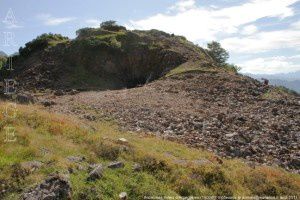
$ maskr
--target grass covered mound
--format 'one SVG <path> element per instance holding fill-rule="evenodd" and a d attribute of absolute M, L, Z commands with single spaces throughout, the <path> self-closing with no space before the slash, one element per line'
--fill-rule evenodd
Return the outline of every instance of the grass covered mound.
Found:
<path fill-rule="evenodd" d="M 17 119 L 9 119 L 0 114 L 0 130 L 1 134 L 0 151 L 0 183 L 1 199 L 18 199 L 23 192 L 41 182 L 50 174 L 57 171 L 63 174 L 69 174 L 72 190 L 73 199 L 117 199 L 120 192 L 127 192 L 130 199 L 142 199 L 146 196 L 251 196 L 256 195 L 263 196 L 300 195 L 300 176 L 286 172 L 281 169 L 262 166 L 251 167 L 238 160 L 222 160 L 211 153 L 189 148 L 183 145 L 150 136 L 121 131 L 111 122 L 94 123 L 79 121 L 68 116 L 58 115 L 40 110 L 38 107 L 18 105 Z M 124 162 L 125 167 L 116 169 L 105 169 L 103 177 L 95 181 L 87 181 L 89 171 L 88 166 L 95 163 L 101 163 L 105 165 L 116 160 Z M 16 129 L 16 143 L 4 143 L 5 137 L 5 128 L 9 125 L 13 125 Z M 42 163 L 41 167 L 35 170 L 27 170 L 21 166 L 27 161 L 38 161 Z M 82 156 L 86 159 L 79 162 L 74 162 L 67 158 L 71 156 Z M 4 113 L 7 103 L 1 103 L 0 113 Z M 135 164 L 140 165 L 140 171 L 132 170 Z M 120 143 L 118 138 L 125 138 L 128 142 Z"/>
<path fill-rule="evenodd" d="M 69 39 L 68 37 L 65 37 L 60 34 L 54 34 L 50 33 L 48 34 L 43 34 L 39 36 L 31 41 L 25 44 L 25 47 L 21 47 L 19 50 L 19 55 L 24 58 L 28 57 L 29 56 L 33 53 L 40 50 L 54 46 L 55 46 L 60 43 L 64 43 L 70 40 Z"/>

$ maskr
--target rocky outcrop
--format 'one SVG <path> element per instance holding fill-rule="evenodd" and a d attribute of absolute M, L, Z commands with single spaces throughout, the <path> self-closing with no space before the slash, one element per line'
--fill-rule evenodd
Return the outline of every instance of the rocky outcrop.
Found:
<path fill-rule="evenodd" d="M 74 88 L 83 89 L 95 89 L 99 90 L 114 89 L 133 87 L 155 80 L 163 76 L 168 71 L 189 60 L 199 60 L 212 62 L 211 58 L 207 55 L 203 49 L 194 45 L 183 37 L 168 34 L 157 30 L 145 31 L 133 31 L 125 30 L 113 31 L 89 29 L 88 34 L 84 34 L 72 41 L 68 40 L 56 41 L 57 45 L 49 45 L 36 50 L 30 50 L 27 56 L 22 55 L 14 57 L 15 74 L 14 75 L 19 83 L 18 89 L 27 91 L 34 90 L 44 91 L 49 88 L 58 91 L 61 89 L 70 89 Z M 63 94 L 56 92 L 59 96 Z"/>
<path fill-rule="evenodd" d="M 69 181 L 65 176 L 57 174 L 51 176 L 44 181 L 40 184 L 26 192 L 22 195 L 22 199 L 25 200 L 67 200 L 71 199 L 71 186 Z"/>

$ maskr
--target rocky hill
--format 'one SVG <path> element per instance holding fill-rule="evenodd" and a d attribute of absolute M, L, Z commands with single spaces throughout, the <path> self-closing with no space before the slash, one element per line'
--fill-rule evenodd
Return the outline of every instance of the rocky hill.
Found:
<path fill-rule="evenodd" d="M 198 71 L 196 70 L 172 75 L 138 88 L 101 92 L 86 92 L 58 97 L 52 94 L 40 97 L 41 102 L 51 102 L 50 110 L 76 115 L 89 120 L 100 120 L 106 117 L 115 119 L 119 122 L 120 126 L 132 131 L 145 132 L 175 141 L 187 144 L 193 147 L 209 150 L 219 155 L 231 158 L 236 157 L 243 158 L 250 162 L 280 166 L 292 171 L 299 172 L 300 168 L 299 158 L 300 106 L 300 98 L 275 87 L 264 85 L 253 79 L 231 73 L 212 70 L 210 67 L 206 69 L 200 66 Z"/>
<path fill-rule="evenodd" d="M 130 31 L 118 26 L 114 26 L 106 29 L 100 28 L 96 29 L 88 28 L 82 29 L 77 31 L 77 39 L 71 40 L 58 34 L 45 34 L 38 37 L 32 41 L 26 44 L 24 48 L 20 48 L 19 55 L 14 58 L 14 66 L 16 66 L 16 71 L 14 75 L 20 84 L 20 88 L 27 90 L 35 89 L 39 90 L 43 90 L 47 88 L 56 89 L 76 88 L 77 89 L 113 89 L 134 87 L 156 79 L 162 76 L 172 69 L 189 60 L 201 60 L 205 65 L 213 62 L 212 60 L 203 49 L 194 45 L 183 37 L 168 34 L 157 30 L 145 31 Z"/>
<path fill-rule="evenodd" d="M 18 90 L 31 93 L 36 96 L 36 101 L 48 107 L 52 111 L 56 111 L 74 115 L 90 120 L 101 120 L 106 117 L 114 118 L 123 128 L 133 131 L 142 131 L 187 144 L 194 147 L 207 149 L 216 153 L 221 156 L 243 158 L 252 162 L 280 166 L 288 170 L 299 172 L 299 141 L 300 123 L 299 96 L 284 89 L 265 85 L 251 78 L 237 74 L 232 68 L 218 67 L 205 50 L 193 44 L 182 37 L 168 34 L 157 30 L 143 31 L 130 31 L 121 26 L 114 25 L 103 28 L 85 28 L 77 31 L 77 39 L 71 40 L 58 34 L 43 34 L 19 49 L 19 55 L 15 57 L 16 68 L 14 76 L 19 83 Z M 99 91 L 112 89 L 112 91 L 104 92 Z M 89 91 L 78 94 L 78 91 Z"/>
<path fill-rule="evenodd" d="M 128 195 L 130 199 L 141 199 L 147 196 L 200 196 L 266 196 L 299 195 L 300 181 L 299 172 L 300 168 L 300 96 L 287 90 L 263 84 L 257 80 L 236 73 L 235 69 L 227 66 L 219 67 L 204 49 L 193 44 L 182 37 L 168 34 L 157 30 L 143 31 L 128 31 L 122 25 L 102 28 L 87 28 L 77 31 L 77 38 L 73 40 L 56 34 L 45 34 L 26 44 L 14 58 L 15 71 L 11 74 L 7 74 L 4 69 L 0 71 L 1 79 L 10 76 L 15 76 L 18 83 L 18 93 L 15 97 L 19 103 L 34 103 L 35 105 L 18 105 L 18 114 L 16 120 L 7 120 L 4 113 L 6 104 L 1 99 L 0 106 L 0 132 L 4 138 L 6 125 L 13 124 L 17 130 L 17 142 L 12 144 L 0 143 L 0 169 L 0 198 L 11 199 L 118 199 L 120 195 Z"/>

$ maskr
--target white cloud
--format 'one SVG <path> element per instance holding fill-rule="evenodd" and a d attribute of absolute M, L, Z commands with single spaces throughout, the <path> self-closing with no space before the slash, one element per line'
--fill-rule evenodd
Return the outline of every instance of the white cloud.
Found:
<path fill-rule="evenodd" d="M 75 20 L 77 18 L 71 17 L 54 17 L 49 14 L 41 14 L 37 16 L 38 19 L 43 21 L 44 25 L 51 26 L 59 25 L 65 23 Z"/>
<path fill-rule="evenodd" d="M 299 59 L 299 63 L 300 61 L 300 53 L 299 55 L 295 55 L 288 57 L 291 59 Z"/>
<path fill-rule="evenodd" d="M 175 4 L 165 13 L 161 13 L 139 20 L 132 20 L 127 27 L 134 29 L 157 29 L 183 36 L 192 41 L 201 44 L 211 40 L 221 40 L 221 44 L 231 53 L 237 53 L 240 61 L 243 56 L 245 61 L 237 64 L 243 67 L 243 72 L 262 73 L 273 73 L 288 72 L 300 70 L 300 60 L 297 60 L 299 55 L 287 57 L 277 56 L 265 58 L 258 53 L 289 48 L 300 51 L 300 21 L 292 24 L 284 29 L 269 31 L 264 30 L 264 26 L 260 27 L 256 22 L 260 19 L 266 19 L 270 22 L 277 22 L 278 26 L 282 23 L 284 19 L 294 15 L 294 11 L 292 5 L 300 0 L 248 0 L 244 3 L 239 4 L 229 7 L 221 7 L 196 5 L 195 0 L 180 0 Z M 250 59 L 248 58 L 256 54 L 256 58 Z"/>
<path fill-rule="evenodd" d="M 297 54 L 296 56 L 292 56 L 288 57 L 284 56 L 279 56 L 262 58 L 262 57 L 249 60 L 243 62 L 238 64 L 238 65 L 242 67 L 242 72 L 245 73 L 266 74 L 283 73 L 299 71 L 300 69 L 300 63 L 299 65 L 300 58 Z M 295 57 L 299 60 L 295 62 Z"/>
<path fill-rule="evenodd" d="M 250 35 L 256 32 L 257 32 L 257 27 L 254 25 L 248 25 L 244 27 L 243 26 L 243 30 L 242 28 L 241 34 L 248 35 Z"/>
<path fill-rule="evenodd" d="M 286 29 L 287 30 L 272 31 L 260 32 L 250 36 L 242 37 L 235 37 L 227 38 L 221 41 L 221 43 L 224 47 L 230 51 L 238 53 L 259 53 L 267 51 L 272 50 L 287 48 L 298 48 L 300 51 L 300 30 Z"/>
<path fill-rule="evenodd" d="M 179 1 L 169 8 L 169 10 L 180 11 L 178 12 L 183 12 L 190 9 L 195 8 L 196 8 L 196 4 L 195 0 L 181 0 Z"/>
<path fill-rule="evenodd" d="M 292 28 L 300 30 L 300 19 L 299 21 L 292 23 L 291 26 Z"/>
<path fill-rule="evenodd" d="M 100 25 L 102 21 L 97 19 L 89 19 L 85 21 L 88 25 L 89 27 L 96 28 L 100 27 Z"/>
<path fill-rule="evenodd" d="M 225 8 L 213 9 L 210 7 L 206 7 L 196 6 L 194 0 L 187 0 L 183 1 L 180 1 L 173 6 L 173 10 L 177 10 L 177 13 L 173 14 L 166 14 L 160 13 L 141 20 L 131 21 L 131 26 L 140 29 L 159 29 L 168 32 L 186 36 L 189 40 L 196 41 L 202 40 L 206 41 L 216 39 L 217 34 L 230 34 L 238 32 L 239 27 L 252 23 L 259 19 L 266 17 L 272 17 L 283 18 L 291 16 L 294 14 L 293 9 L 289 6 L 300 0 L 250 0 L 249 2 L 239 5 Z"/>

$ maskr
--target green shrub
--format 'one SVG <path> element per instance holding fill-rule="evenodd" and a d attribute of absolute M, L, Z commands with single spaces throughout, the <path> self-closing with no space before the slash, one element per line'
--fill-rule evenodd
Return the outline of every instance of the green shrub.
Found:
<path fill-rule="evenodd" d="M 241 69 L 241 67 L 234 64 L 224 64 L 224 68 L 229 71 L 235 72 L 236 73 L 240 71 Z"/>
<path fill-rule="evenodd" d="M 100 28 L 106 30 L 119 32 L 118 31 L 126 30 L 127 29 L 123 26 L 117 25 L 116 21 L 110 20 L 108 21 L 103 22 L 100 24 Z"/>
<path fill-rule="evenodd" d="M 90 28 L 86 27 L 88 28 L 83 28 L 76 31 L 77 38 L 78 37 L 84 37 L 89 36 L 90 33 L 93 32 L 94 28 Z"/>
<path fill-rule="evenodd" d="M 186 197 L 191 196 L 195 196 L 197 195 L 197 191 L 199 187 L 192 178 L 186 176 L 182 176 L 176 180 L 175 185 L 175 191 L 179 193 L 181 196 Z"/>
<path fill-rule="evenodd" d="M 207 51 L 209 55 L 213 58 L 215 62 L 221 65 L 222 65 L 226 64 L 226 60 L 227 61 L 229 57 L 229 53 L 223 48 L 222 48 L 220 43 L 215 41 L 213 41 L 207 44 L 208 51 L 207 49 Z"/>
<path fill-rule="evenodd" d="M 299 95 L 297 92 L 291 89 L 287 88 L 283 86 L 277 86 L 276 88 L 278 92 L 279 92 L 295 95 Z"/>
<path fill-rule="evenodd" d="M 7 59 L 6 57 L 2 56 L 0 56 L 0 70 L 5 66 Z"/>
<path fill-rule="evenodd" d="M 43 34 L 39 36 L 35 39 L 25 44 L 25 47 L 20 47 L 19 52 L 20 55 L 24 57 L 26 57 L 32 53 L 36 51 L 41 50 L 51 45 L 54 45 L 60 42 L 66 41 L 69 40 L 68 38 L 63 36 L 60 34 L 54 34 L 50 33 L 48 34 Z"/>
<path fill-rule="evenodd" d="M 121 152 L 119 147 L 112 144 L 107 144 L 101 143 L 95 148 L 95 152 L 98 157 L 109 160 L 116 160 L 119 156 Z"/>
<path fill-rule="evenodd" d="M 265 195 L 270 196 L 274 196 L 278 195 L 276 188 L 276 187 L 273 186 L 271 182 L 269 182 L 265 174 L 253 172 L 250 176 L 245 177 L 245 182 L 248 187 L 252 192 L 255 195 L 261 196 Z"/>
<path fill-rule="evenodd" d="M 157 160 L 156 158 L 148 156 L 146 156 L 144 157 L 139 159 L 139 163 L 140 163 L 143 170 L 148 172 L 152 174 L 156 174 L 160 172 L 161 171 L 170 171 L 170 169 L 167 165 L 165 161 L 161 160 Z"/>

